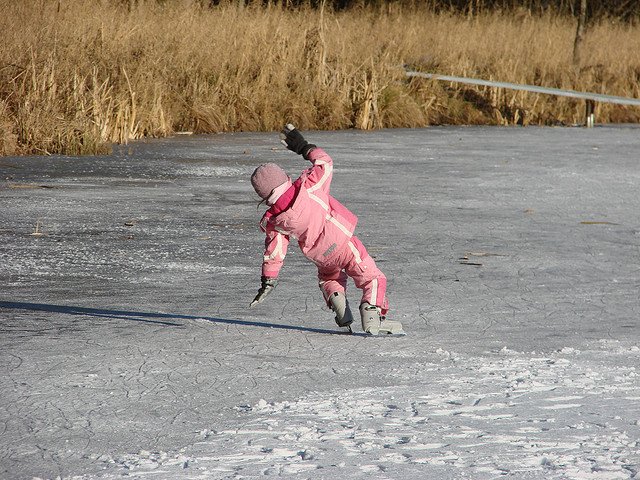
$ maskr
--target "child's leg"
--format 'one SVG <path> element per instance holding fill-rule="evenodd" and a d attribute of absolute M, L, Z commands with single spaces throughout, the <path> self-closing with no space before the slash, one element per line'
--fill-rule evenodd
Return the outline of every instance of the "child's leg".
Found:
<path fill-rule="evenodd" d="M 349 303 L 346 297 L 347 275 L 340 267 L 328 268 L 318 267 L 319 285 L 323 294 L 326 303 L 335 313 L 335 320 L 338 326 L 343 327 L 349 326 L 353 321 L 353 317 L 349 307 Z"/>
<path fill-rule="evenodd" d="M 382 271 L 378 268 L 373 259 L 368 253 L 365 247 L 357 237 L 353 236 L 349 242 L 348 246 L 353 254 L 352 258 L 345 269 L 347 274 L 354 279 L 356 286 L 361 289 L 363 293 L 361 303 L 367 303 L 380 307 L 382 315 L 386 314 L 389 308 L 386 293 L 387 282 L 386 277 Z"/>
<path fill-rule="evenodd" d="M 334 293 L 346 293 L 347 283 L 348 276 L 343 269 L 339 267 L 318 267 L 318 272 L 319 286 L 323 294 L 323 296 L 328 306 L 331 306 L 329 299 Z"/>

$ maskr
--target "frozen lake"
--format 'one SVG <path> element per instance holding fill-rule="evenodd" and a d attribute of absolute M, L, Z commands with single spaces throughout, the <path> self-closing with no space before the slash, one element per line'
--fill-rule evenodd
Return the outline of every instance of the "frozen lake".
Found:
<path fill-rule="evenodd" d="M 105 157 L 3 157 L 0 166 L 0 479 L 67 478 L 219 479 L 270 476 L 291 478 L 522 479 L 640 479 L 640 127 L 548 128 L 443 127 L 411 130 L 304 132 L 309 141 L 323 147 L 335 160 L 332 194 L 360 217 L 357 233 L 389 280 L 390 318 L 401 320 L 408 336 L 382 339 L 340 333 L 322 300 L 314 268 L 292 244 L 276 292 L 257 308 L 247 308 L 259 286 L 263 236 L 257 227 L 262 211 L 248 179 L 255 166 L 274 160 L 294 176 L 309 164 L 280 146 L 277 134 L 247 133 L 156 140 L 128 145 Z M 360 296 L 351 284 L 350 301 L 356 308 Z"/>

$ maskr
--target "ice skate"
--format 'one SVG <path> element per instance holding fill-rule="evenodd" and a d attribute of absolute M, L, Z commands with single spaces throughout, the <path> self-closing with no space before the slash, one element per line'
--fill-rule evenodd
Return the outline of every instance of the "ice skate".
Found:
<path fill-rule="evenodd" d="M 362 323 L 362 327 L 365 333 L 373 336 L 382 335 L 406 335 L 400 322 L 388 320 L 382 315 L 380 308 L 365 302 L 360 305 L 360 311 Z"/>
<path fill-rule="evenodd" d="M 351 325 L 354 320 L 350 309 L 348 300 L 343 292 L 335 292 L 330 296 L 329 301 L 331 308 L 334 312 L 336 314 L 335 319 L 336 324 L 340 327 L 347 327 L 351 333 Z"/>

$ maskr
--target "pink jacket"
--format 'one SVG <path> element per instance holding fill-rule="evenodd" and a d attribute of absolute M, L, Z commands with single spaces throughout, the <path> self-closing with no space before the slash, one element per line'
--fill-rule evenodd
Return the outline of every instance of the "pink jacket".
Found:
<path fill-rule="evenodd" d="M 290 238 L 297 239 L 303 254 L 317 265 L 322 265 L 352 237 L 357 223 L 357 217 L 329 194 L 333 171 L 333 162 L 330 156 L 320 148 L 316 148 L 307 155 L 313 166 L 303 172 L 281 199 L 266 212 L 260 223 L 262 229 L 266 234 L 264 256 L 261 275 L 272 278 L 277 277 L 283 264 Z M 290 205 L 282 211 L 283 205 L 291 201 Z"/>

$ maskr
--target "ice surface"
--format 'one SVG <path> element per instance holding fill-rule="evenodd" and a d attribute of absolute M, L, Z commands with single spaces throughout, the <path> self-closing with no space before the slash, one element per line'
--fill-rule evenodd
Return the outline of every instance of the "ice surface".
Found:
<path fill-rule="evenodd" d="M 247 177 L 259 163 L 275 160 L 295 176 L 307 164 L 280 146 L 277 134 L 235 134 L 156 140 L 124 146 L 108 157 L 4 157 L 0 162 L 0 478 L 171 478 L 190 479 L 278 477 L 292 478 L 521 479 L 640 479 L 640 129 L 636 127 L 564 128 L 524 128 L 446 127 L 412 130 L 309 132 L 306 137 L 331 153 L 337 166 L 331 192 L 360 216 L 358 234 L 389 279 L 390 317 L 402 321 L 408 337 L 379 339 L 338 334 L 331 313 L 323 305 L 313 266 L 291 247 L 277 291 L 260 307 L 247 308 L 258 289 L 263 238 L 256 225 L 262 213 Z M 359 303 L 354 287 L 349 293 L 352 306 Z"/>

